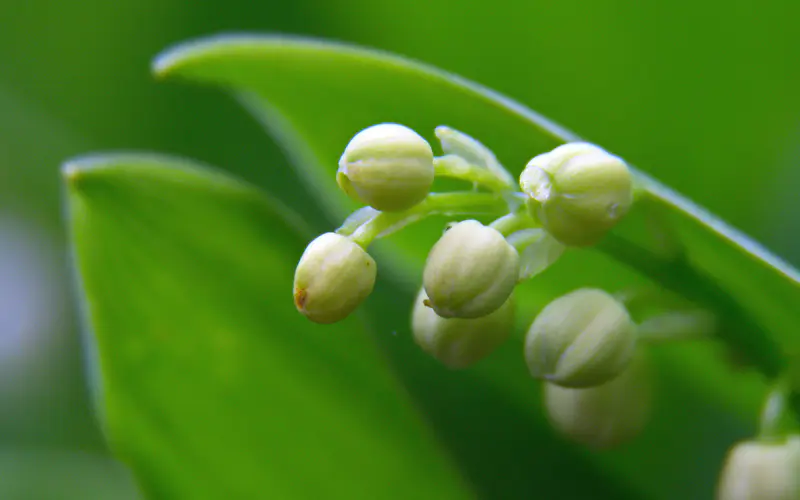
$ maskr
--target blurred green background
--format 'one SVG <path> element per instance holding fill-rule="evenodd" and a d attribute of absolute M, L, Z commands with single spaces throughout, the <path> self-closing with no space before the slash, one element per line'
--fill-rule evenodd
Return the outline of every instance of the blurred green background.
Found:
<path fill-rule="evenodd" d="M 95 150 L 147 149 L 196 158 L 232 171 L 292 203 L 305 192 L 278 147 L 231 98 L 209 89 L 155 82 L 148 71 L 151 58 L 165 47 L 188 38 L 221 32 L 280 32 L 327 37 L 382 48 L 437 65 L 505 93 L 639 166 L 760 240 L 796 266 L 800 261 L 800 215 L 797 210 L 800 179 L 800 40 L 797 34 L 800 6 L 795 0 L 638 2 L 633 0 L 507 1 L 406 0 L 402 2 L 355 0 L 298 0 L 290 2 L 135 0 L 63 2 L 36 0 L 25 2 L 0 2 L 0 498 L 76 498 L 136 498 L 124 469 L 109 461 L 90 407 L 75 302 L 72 298 L 58 168 L 65 158 Z M 321 228 L 334 226 L 309 206 L 304 214 Z"/>

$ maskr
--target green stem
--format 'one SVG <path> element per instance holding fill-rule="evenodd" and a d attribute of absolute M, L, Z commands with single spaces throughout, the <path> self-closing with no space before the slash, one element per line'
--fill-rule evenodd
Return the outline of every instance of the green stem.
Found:
<path fill-rule="evenodd" d="M 791 384 L 787 377 L 782 377 L 776 383 L 768 395 L 763 407 L 760 419 L 758 436 L 760 440 L 769 441 L 783 439 L 789 432 L 796 432 L 797 428 L 797 421 L 795 416 L 792 412 L 791 400 L 793 395 Z"/>
<path fill-rule="evenodd" d="M 524 249 L 531 245 L 540 242 L 546 233 L 542 228 L 529 228 L 512 232 L 506 239 L 510 245 L 514 247 L 519 253 L 522 253 Z"/>
<path fill-rule="evenodd" d="M 507 203 L 502 195 L 491 193 L 463 192 L 449 192 L 445 193 L 432 193 L 419 204 L 404 212 L 381 212 L 368 220 L 352 233 L 351 239 L 365 249 L 378 237 L 384 237 L 398 231 L 411 224 L 431 215 L 499 215 L 507 211 Z"/>
<path fill-rule="evenodd" d="M 538 224 L 524 211 L 511 213 L 499 218 L 492 222 L 489 226 L 495 229 L 505 236 L 507 236 L 515 232 L 525 229 L 537 228 Z"/>
<path fill-rule="evenodd" d="M 613 294 L 615 298 L 624 304 L 626 308 L 632 315 L 647 318 L 655 305 L 659 310 L 664 312 L 681 311 L 692 309 L 692 303 L 685 298 L 673 292 L 667 290 L 655 283 L 642 286 L 642 285 L 618 291 Z"/>
<path fill-rule="evenodd" d="M 340 227 L 335 232 L 338 234 L 345 236 L 349 236 L 366 222 L 377 215 L 380 212 L 371 207 L 367 206 L 357 210 L 347 217 Z"/>
<path fill-rule="evenodd" d="M 703 274 L 689 263 L 682 254 L 667 259 L 658 255 L 613 233 L 609 233 L 596 248 L 651 279 L 667 289 L 684 297 L 699 306 L 713 312 L 720 321 L 718 336 L 733 347 L 746 353 L 752 361 L 767 377 L 774 378 L 781 374 L 788 363 L 779 345 L 773 342 L 758 322 L 709 276 Z"/>
<path fill-rule="evenodd" d="M 470 164 L 461 157 L 454 155 L 446 155 L 434 159 L 435 176 L 440 177 L 447 177 L 461 180 L 482 186 L 491 191 L 500 192 L 514 190 L 516 186 L 508 184 L 489 169 Z"/>
<path fill-rule="evenodd" d="M 649 342 L 680 341 L 707 339 L 717 332 L 717 321 L 712 313 L 702 310 L 692 311 L 672 311 L 656 315 L 646 319 L 638 325 L 638 333 L 639 339 Z"/>

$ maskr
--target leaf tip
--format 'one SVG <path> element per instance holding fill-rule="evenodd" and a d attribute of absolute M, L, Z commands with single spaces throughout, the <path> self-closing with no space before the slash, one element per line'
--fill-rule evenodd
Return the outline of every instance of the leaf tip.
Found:
<path fill-rule="evenodd" d="M 238 49 L 250 47 L 263 43 L 269 43 L 274 37 L 241 33 L 237 34 L 222 34 L 207 36 L 182 42 L 167 48 L 155 57 L 151 64 L 151 72 L 158 79 L 164 79 L 179 73 L 194 61 L 214 55 L 227 54 L 234 52 Z"/>
<path fill-rule="evenodd" d="M 113 166 L 116 158 L 105 155 L 97 154 L 92 154 L 68 160 L 61 166 L 61 175 L 68 192 L 75 194 L 81 194 L 86 195 L 91 185 L 96 185 L 99 180 L 104 177 L 103 173 Z"/>
<path fill-rule="evenodd" d="M 85 191 L 89 180 L 96 180 L 104 176 L 109 170 L 113 170 L 150 161 L 159 161 L 158 155 L 149 155 L 145 153 L 133 153 L 120 152 L 116 153 L 93 153 L 71 159 L 64 162 L 61 167 L 61 174 L 64 182 L 69 190 L 75 192 Z"/>
<path fill-rule="evenodd" d="M 86 176 L 86 169 L 80 162 L 74 161 L 68 161 L 62 165 L 61 170 L 62 177 L 67 187 L 72 191 L 79 191 L 84 183 Z"/>
<path fill-rule="evenodd" d="M 197 53 L 198 46 L 206 44 L 203 40 L 199 40 L 180 43 L 166 49 L 157 55 L 153 60 L 151 64 L 151 73 L 158 79 L 163 79 L 167 78 L 176 72 L 185 63 L 187 59 L 191 58 L 193 53 Z"/>
<path fill-rule="evenodd" d="M 151 64 L 151 72 L 156 79 L 166 79 L 179 63 L 182 57 L 186 44 L 180 44 L 180 45 L 166 49 L 155 57 Z"/>

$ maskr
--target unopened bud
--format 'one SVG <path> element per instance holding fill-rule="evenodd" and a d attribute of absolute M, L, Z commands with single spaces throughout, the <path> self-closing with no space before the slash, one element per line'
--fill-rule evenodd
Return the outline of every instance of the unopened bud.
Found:
<path fill-rule="evenodd" d="M 800 498 L 800 435 L 794 435 L 779 440 L 760 442 L 752 441 L 740 443 L 734 446 L 728 454 L 717 491 L 719 500 L 795 500 Z"/>
<path fill-rule="evenodd" d="M 414 131 L 402 125 L 387 123 L 369 127 L 356 134 L 347 146 L 340 160 L 337 181 L 340 187 L 351 197 L 380 211 L 400 211 L 410 208 L 424 199 L 429 192 L 434 179 L 433 152 L 428 142 Z"/>
<path fill-rule="evenodd" d="M 438 315 L 447 318 L 475 318 L 487 315 L 502 306 L 513 292 L 519 273 L 519 256 L 516 250 L 506 241 L 501 233 L 474 220 L 466 220 L 453 225 L 433 247 L 428 256 L 423 276 L 424 288 L 429 298 L 428 303 Z"/>
<path fill-rule="evenodd" d="M 349 239 L 336 233 L 325 233 L 315 239 L 308 245 L 297 266 L 294 279 L 294 300 L 297 310 L 313 321 L 319 323 L 332 323 L 343 319 L 356 309 L 371 292 L 375 282 L 377 269 L 375 261 L 364 249 Z"/>
<path fill-rule="evenodd" d="M 600 386 L 579 389 L 562 387 L 554 384 L 546 383 L 544 390 L 544 400 L 549 420 L 558 431 L 574 441 L 596 449 L 612 448 L 630 440 L 639 434 L 647 421 L 651 410 L 653 389 L 646 354 L 642 352 L 636 355 L 628 368 L 616 378 Z"/>
<path fill-rule="evenodd" d="M 531 376 L 566 387 L 580 388 L 600 385 L 619 375 L 628 365 L 634 352 L 636 337 L 636 327 L 624 306 L 603 290 L 586 288 L 574 291 L 553 301 L 544 308 L 533 322 L 527 334 L 525 345 L 525 357 Z"/>
<path fill-rule="evenodd" d="M 587 246 L 596 243 L 606 232 L 617 224 L 629 210 L 633 199 L 632 181 L 630 171 L 623 160 L 594 145 L 586 143 L 570 143 L 558 147 L 550 152 L 539 155 L 530 160 L 520 177 L 520 187 L 528 195 L 527 204 L 532 216 L 541 222 L 544 228 L 563 244 L 571 246 Z"/>
<path fill-rule="evenodd" d="M 453 318 L 443 318 L 425 304 L 427 297 L 423 288 L 418 295 L 412 313 L 412 329 L 415 342 L 426 352 L 439 360 L 446 366 L 452 369 L 466 368 L 487 356 L 508 338 L 514 324 L 514 308 L 513 297 L 509 298 L 500 308 L 485 316 L 473 319 Z"/>

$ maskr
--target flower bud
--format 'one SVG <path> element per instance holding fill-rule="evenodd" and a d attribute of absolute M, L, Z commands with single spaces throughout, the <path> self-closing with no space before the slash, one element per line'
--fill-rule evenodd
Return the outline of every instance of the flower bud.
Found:
<path fill-rule="evenodd" d="M 539 155 L 530 160 L 520 177 L 520 186 L 527 195 L 527 206 L 532 216 L 541 222 L 544 228 L 563 244 L 571 246 L 588 246 L 594 244 L 628 212 L 633 199 L 631 174 L 624 161 L 596 146 L 586 143 L 570 143 L 558 147 L 550 152 Z"/>
<path fill-rule="evenodd" d="M 514 309 L 513 297 L 509 297 L 501 307 L 488 315 L 475 319 L 452 318 L 443 318 L 425 304 L 427 297 L 423 288 L 418 294 L 412 313 L 412 330 L 415 342 L 426 352 L 436 358 L 449 368 L 454 369 L 466 368 L 487 356 L 508 338 L 514 323 Z"/>
<path fill-rule="evenodd" d="M 729 452 L 721 475 L 717 493 L 719 500 L 792 500 L 800 498 L 800 435 L 795 435 L 773 442 L 745 442 L 735 445 Z"/>
<path fill-rule="evenodd" d="M 375 262 L 367 252 L 348 238 L 335 233 L 326 233 L 319 236 L 308 245 L 297 266 L 294 279 L 294 300 L 297 310 L 313 321 L 319 323 L 331 323 L 339 321 L 348 316 L 371 292 L 375 283 L 377 267 Z"/>
<path fill-rule="evenodd" d="M 636 336 L 636 327 L 625 308 L 611 296 L 602 290 L 586 288 L 574 291 L 555 300 L 546 306 L 536 318 L 528 331 L 525 344 L 525 357 L 531 375 L 565 387 L 582 388 L 600 385 L 619 375 L 628 366 L 634 351 Z"/>
<path fill-rule="evenodd" d="M 351 197 L 380 211 L 400 211 L 410 208 L 424 199 L 429 192 L 434 179 L 433 152 L 428 142 L 412 130 L 402 125 L 386 123 L 372 126 L 356 134 L 347 146 L 340 160 L 337 181 L 340 187 Z"/>
<path fill-rule="evenodd" d="M 423 276 L 424 288 L 428 297 L 428 304 L 440 316 L 447 318 L 475 318 L 487 315 L 502 306 L 513 292 L 519 273 L 519 257 L 517 252 L 504 238 L 501 233 L 474 220 L 466 220 L 453 225 L 432 248 L 428 256 Z"/>
<path fill-rule="evenodd" d="M 548 417 L 554 428 L 572 440 L 595 449 L 605 449 L 614 447 L 628 441 L 638 435 L 644 426 L 650 414 L 653 390 L 646 353 L 640 352 L 635 355 L 629 367 L 616 378 L 599 386 L 587 388 L 568 388 L 549 383 L 544 384 L 544 402 Z"/>

